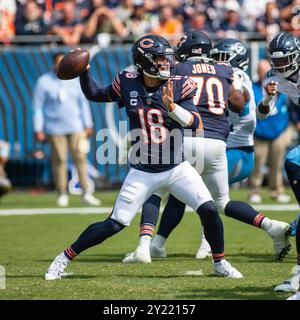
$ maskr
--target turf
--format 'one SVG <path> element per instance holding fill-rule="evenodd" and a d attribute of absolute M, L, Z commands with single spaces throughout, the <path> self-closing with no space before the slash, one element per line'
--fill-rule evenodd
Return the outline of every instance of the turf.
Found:
<path fill-rule="evenodd" d="M 198 215 L 187 212 L 181 224 L 172 234 L 167 243 L 168 258 L 154 259 L 150 265 L 124 265 L 121 261 L 125 253 L 134 250 L 138 239 L 138 226 L 140 215 L 138 214 L 131 226 L 99 246 L 90 249 L 80 255 L 66 270 L 74 274 L 62 280 L 49 282 L 43 280 L 44 273 L 54 257 L 75 239 L 89 224 L 103 219 L 108 215 L 64 215 L 0 216 L 0 264 L 6 268 L 7 281 L 5 290 L 0 290 L 0 299 L 104 299 L 108 300 L 121 299 L 125 300 L 138 299 L 146 300 L 151 299 L 245 299 L 262 300 L 285 299 L 289 294 L 273 292 L 273 287 L 288 276 L 295 262 L 295 242 L 292 238 L 293 248 L 288 258 L 282 262 L 275 262 L 272 243 L 268 235 L 260 230 L 225 217 L 223 219 L 225 230 L 225 244 L 227 259 L 244 274 L 244 279 L 225 279 L 212 276 L 211 260 L 198 261 L 194 257 L 198 246 L 200 225 Z M 55 207 L 55 193 L 34 193 L 14 193 L 4 198 L 0 209 L 11 208 L 34 208 Z M 296 212 L 265 212 L 269 217 L 289 222 L 294 218 Z M 102 200 L 104 207 L 112 206 L 117 193 L 108 191 L 97 194 Z M 232 190 L 232 198 L 246 200 L 248 193 L 244 190 Z M 202 270 L 203 276 L 186 276 L 186 271 Z M 80 206 L 80 198 L 72 197 L 70 206 Z M 271 203 L 265 191 L 264 196 L 267 203 Z"/>

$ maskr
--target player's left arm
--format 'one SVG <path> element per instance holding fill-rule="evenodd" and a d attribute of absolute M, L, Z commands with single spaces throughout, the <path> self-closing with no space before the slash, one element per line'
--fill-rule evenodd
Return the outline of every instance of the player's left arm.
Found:
<path fill-rule="evenodd" d="M 237 113 L 239 113 L 243 111 L 246 102 L 245 99 L 247 96 L 247 92 L 244 93 L 244 78 L 241 72 L 237 71 L 233 71 L 232 68 L 231 68 L 227 66 L 226 71 L 226 78 L 229 84 L 228 106 L 231 111 Z"/>
<path fill-rule="evenodd" d="M 183 127 L 185 128 L 198 129 L 202 129 L 203 127 L 202 121 L 200 115 L 197 110 L 193 103 L 192 98 L 188 96 L 184 99 L 180 105 L 174 102 L 174 93 L 173 82 L 170 80 L 168 80 L 167 85 L 163 89 L 163 102 L 168 109 L 170 117 L 177 122 Z"/>

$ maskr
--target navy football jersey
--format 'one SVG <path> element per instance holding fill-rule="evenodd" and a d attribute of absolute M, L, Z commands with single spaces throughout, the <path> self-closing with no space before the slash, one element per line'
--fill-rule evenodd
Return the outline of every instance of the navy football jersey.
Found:
<path fill-rule="evenodd" d="M 194 97 L 194 102 L 201 116 L 203 123 L 204 137 L 222 140 L 226 142 L 228 136 L 230 131 L 229 124 L 226 115 L 228 104 L 229 89 L 233 72 L 231 68 L 224 64 L 216 63 L 204 63 L 197 61 L 190 61 L 183 63 L 179 63 L 172 69 L 172 73 L 178 75 L 188 75 L 197 85 L 198 89 L 196 94 Z"/>
<path fill-rule="evenodd" d="M 125 107 L 129 120 L 129 125 L 133 141 L 136 137 L 136 132 L 138 137 L 137 141 L 132 143 L 132 148 L 130 156 L 130 160 L 131 166 L 139 170 L 150 172 L 159 172 L 171 169 L 183 161 L 183 150 L 182 143 L 183 129 L 180 124 L 168 116 L 168 111 L 162 100 L 162 89 L 166 82 L 155 88 L 145 88 L 141 74 L 122 71 L 115 78 L 111 86 L 107 87 L 106 92 L 112 101 L 117 101 L 120 107 Z M 193 98 L 197 90 L 196 84 L 187 76 L 179 76 L 175 75 L 171 77 L 173 81 L 174 102 L 189 111 L 199 113 L 193 102 Z M 138 152 L 139 148 L 135 149 L 135 145 L 142 146 L 146 149 L 141 148 Z M 136 144 L 142 139 L 142 143 Z M 143 133 L 141 135 L 141 128 Z"/>

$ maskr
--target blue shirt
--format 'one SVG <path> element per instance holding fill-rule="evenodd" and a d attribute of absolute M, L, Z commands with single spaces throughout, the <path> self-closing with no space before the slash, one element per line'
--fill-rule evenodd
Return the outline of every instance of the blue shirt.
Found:
<path fill-rule="evenodd" d="M 93 123 L 89 104 L 82 93 L 78 79 L 68 80 L 60 80 L 52 70 L 39 78 L 35 87 L 33 97 L 34 132 L 43 132 L 47 134 L 54 135 L 72 134 L 85 130 L 83 129 L 93 127 Z"/>
<path fill-rule="evenodd" d="M 289 115 L 286 104 L 287 95 L 281 93 L 277 95 L 275 107 L 269 116 L 265 119 L 257 119 L 257 123 L 255 132 L 255 136 L 260 139 L 273 140 L 277 138 L 287 127 L 289 123 Z M 261 100 L 263 96 L 263 89 L 262 85 L 258 82 L 253 84 L 253 90 L 254 92 L 256 105 L 258 105 Z"/>

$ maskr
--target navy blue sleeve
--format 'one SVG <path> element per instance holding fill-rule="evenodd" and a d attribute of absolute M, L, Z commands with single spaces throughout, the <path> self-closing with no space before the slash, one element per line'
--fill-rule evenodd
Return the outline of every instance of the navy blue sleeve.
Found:
<path fill-rule="evenodd" d="M 116 79 L 111 85 L 107 86 L 101 86 L 94 80 L 89 71 L 85 71 L 80 77 L 80 82 L 81 88 L 84 94 L 88 100 L 96 102 L 120 102 L 121 98 L 121 96 L 120 92 L 115 89 L 115 83 Z"/>
<path fill-rule="evenodd" d="M 197 84 L 191 79 L 187 77 L 182 77 L 181 82 L 179 89 L 179 99 L 176 103 L 186 110 L 194 114 L 194 119 L 192 123 L 188 128 L 195 130 L 197 129 L 201 129 L 202 127 L 202 123 L 200 115 L 194 103 L 194 97 L 197 91 Z"/>

